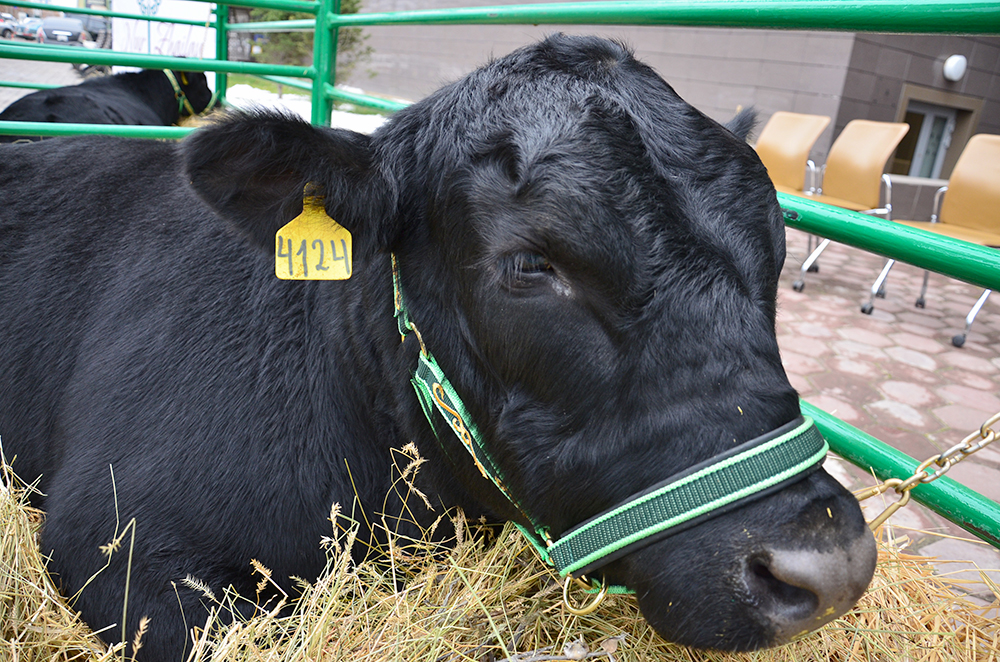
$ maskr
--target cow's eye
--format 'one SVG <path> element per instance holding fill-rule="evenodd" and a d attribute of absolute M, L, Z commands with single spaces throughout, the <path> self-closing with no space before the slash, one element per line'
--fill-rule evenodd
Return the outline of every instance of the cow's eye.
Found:
<path fill-rule="evenodd" d="M 553 282 L 551 277 L 555 275 L 555 270 L 547 257 L 540 253 L 531 251 L 510 252 L 502 257 L 498 264 L 502 280 L 507 286 L 518 290 L 527 289 L 531 290 L 542 285 Z"/>
<path fill-rule="evenodd" d="M 546 257 L 538 253 L 522 252 L 514 255 L 514 267 L 517 274 L 522 275 L 537 274 L 552 270 L 552 266 Z"/>

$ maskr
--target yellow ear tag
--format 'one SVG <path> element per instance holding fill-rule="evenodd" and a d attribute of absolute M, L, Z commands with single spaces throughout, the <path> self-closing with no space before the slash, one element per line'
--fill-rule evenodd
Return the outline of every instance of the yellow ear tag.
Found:
<path fill-rule="evenodd" d="M 303 201 L 303 213 L 278 230 L 276 236 L 275 271 L 277 278 L 291 280 L 342 280 L 350 278 L 352 271 L 352 234 L 326 214 L 322 197 L 306 196 Z"/>

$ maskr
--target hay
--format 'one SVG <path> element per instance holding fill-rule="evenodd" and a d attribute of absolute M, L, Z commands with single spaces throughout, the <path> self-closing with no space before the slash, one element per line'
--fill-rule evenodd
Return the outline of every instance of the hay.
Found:
<path fill-rule="evenodd" d="M 64 662 L 113 660 L 113 653 L 97 636 L 90 633 L 60 595 L 45 569 L 45 559 L 38 549 L 36 537 L 43 515 L 27 505 L 30 487 L 19 482 L 5 462 L 0 461 L 0 525 L 4 534 L 0 546 L 0 659 L 19 662 L 42 661 Z"/>
<path fill-rule="evenodd" d="M 457 519 L 458 540 L 450 548 L 394 537 L 382 562 L 352 563 L 350 532 L 328 541 L 328 571 L 314 584 L 301 583 L 304 591 L 290 615 L 280 609 L 286 601 L 260 608 L 259 616 L 227 627 L 215 625 L 236 596 L 218 596 L 218 609 L 204 626 L 188 660 L 282 660 L 427 661 L 505 660 L 512 662 L 594 659 L 612 662 L 638 660 L 662 662 L 780 662 L 870 660 L 929 662 L 1000 661 L 997 603 L 983 605 L 963 595 L 959 583 L 935 573 L 930 559 L 905 553 L 900 539 L 880 544 L 879 565 L 871 587 L 853 611 L 803 640 L 777 649 L 741 654 L 695 651 L 663 642 L 645 623 L 630 596 L 610 596 L 595 614 L 578 618 L 563 610 L 559 583 L 517 531 L 509 526 L 494 534 L 492 530 L 467 526 Z M 121 648 L 110 651 L 79 622 L 48 579 L 35 540 L 41 517 L 26 505 L 26 491 L 4 467 L 5 477 L 0 493 L 4 535 L 0 563 L 0 659 L 102 661 L 121 658 Z M 262 589 L 270 583 L 265 567 L 255 569 L 261 575 Z M 983 581 L 1000 594 L 984 572 Z"/>

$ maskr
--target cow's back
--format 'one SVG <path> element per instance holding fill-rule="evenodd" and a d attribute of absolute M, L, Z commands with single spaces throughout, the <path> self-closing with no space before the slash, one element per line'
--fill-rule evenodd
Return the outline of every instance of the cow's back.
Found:
<path fill-rule="evenodd" d="M 0 114 L 0 120 L 71 123 L 160 125 L 164 123 L 147 103 L 113 78 L 93 81 L 116 83 L 95 86 L 84 83 L 79 85 L 39 91 L 25 96 L 14 102 Z"/>

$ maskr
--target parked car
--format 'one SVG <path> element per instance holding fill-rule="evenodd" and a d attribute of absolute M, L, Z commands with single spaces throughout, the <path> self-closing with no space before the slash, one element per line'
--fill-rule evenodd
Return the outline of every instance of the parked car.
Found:
<path fill-rule="evenodd" d="M 78 19 L 74 18 L 44 18 L 37 32 L 37 42 L 42 43 L 51 43 L 63 45 L 83 46 L 83 42 L 89 37 L 84 29 L 83 23 Z"/>
<path fill-rule="evenodd" d="M 98 48 L 111 48 L 111 38 L 110 23 L 105 17 L 95 15 L 64 12 L 64 17 L 78 19 L 83 23 L 84 29 L 89 36 L 89 39 L 96 42 Z"/>
<path fill-rule="evenodd" d="M 43 20 L 39 18 L 28 18 L 23 20 L 15 25 L 15 36 L 25 39 L 32 40 L 36 40 L 37 31 Z"/>
<path fill-rule="evenodd" d="M 4 39 L 10 39 L 14 36 L 16 27 L 16 22 L 10 14 L 3 14 L 0 18 L 0 36 Z"/>

